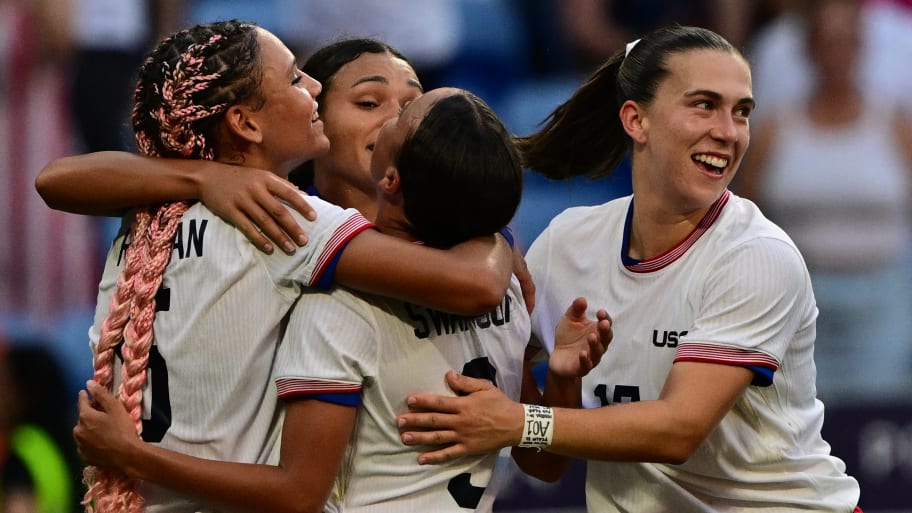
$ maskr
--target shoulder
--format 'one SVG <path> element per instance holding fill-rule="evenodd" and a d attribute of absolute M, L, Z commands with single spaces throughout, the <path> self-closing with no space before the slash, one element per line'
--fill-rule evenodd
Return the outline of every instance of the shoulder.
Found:
<path fill-rule="evenodd" d="M 599 239 L 605 230 L 622 229 L 627 210 L 632 197 L 628 196 L 593 206 L 580 206 L 568 208 L 553 218 L 548 225 L 534 241 L 533 246 L 554 245 L 565 245 L 569 243 L 577 243 Z"/>
<path fill-rule="evenodd" d="M 733 194 L 720 221 L 719 229 L 714 232 L 714 248 L 718 265 L 733 264 L 743 267 L 743 272 L 749 272 L 752 267 L 756 269 L 778 269 L 781 273 L 791 269 L 789 274 L 795 278 L 807 274 L 803 258 L 799 250 L 790 237 L 777 225 L 768 219 L 752 201 Z"/>

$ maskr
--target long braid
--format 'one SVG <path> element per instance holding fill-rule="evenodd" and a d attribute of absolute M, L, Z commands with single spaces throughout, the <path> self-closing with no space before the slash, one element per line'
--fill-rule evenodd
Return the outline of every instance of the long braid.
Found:
<path fill-rule="evenodd" d="M 216 152 L 205 134 L 211 134 L 215 121 L 231 104 L 252 97 L 261 79 L 256 66 L 257 44 L 253 25 L 231 21 L 193 27 L 163 40 L 147 59 L 141 69 L 132 117 L 137 145 L 145 155 L 212 160 Z M 176 202 L 138 210 L 132 226 L 124 266 L 118 278 L 106 318 L 103 323 L 94 361 L 96 381 L 110 389 L 113 385 L 114 350 L 120 342 L 123 362 L 117 395 L 135 422 L 137 434 L 142 432 L 142 391 L 145 384 L 149 353 L 154 339 L 155 298 L 172 252 L 174 235 L 190 202 Z M 121 474 L 90 466 L 83 471 L 87 489 L 83 502 L 89 513 L 142 512 L 142 504 L 138 481 Z M 247 59 L 245 65 L 231 65 L 239 59 Z"/>

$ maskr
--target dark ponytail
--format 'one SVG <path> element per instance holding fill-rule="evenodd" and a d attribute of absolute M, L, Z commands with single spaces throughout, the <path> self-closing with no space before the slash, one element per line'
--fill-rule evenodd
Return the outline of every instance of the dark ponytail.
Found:
<path fill-rule="evenodd" d="M 643 105 L 650 105 L 659 86 L 669 73 L 666 63 L 670 55 L 691 50 L 714 49 L 741 55 L 739 51 L 721 36 L 705 28 L 676 25 L 659 29 L 645 36 L 634 45 L 627 54 L 619 51 L 590 76 L 571 97 L 548 116 L 542 129 L 526 137 L 517 138 L 516 143 L 522 155 L 523 165 L 552 179 L 562 179 L 584 175 L 594 179 L 609 175 L 625 157 L 630 148 L 630 140 L 620 121 L 619 107 L 629 99 Z"/>

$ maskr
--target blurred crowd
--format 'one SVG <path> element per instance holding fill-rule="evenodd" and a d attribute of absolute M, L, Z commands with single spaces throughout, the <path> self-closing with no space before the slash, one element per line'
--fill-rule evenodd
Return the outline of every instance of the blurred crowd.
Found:
<path fill-rule="evenodd" d="M 375 37 L 394 45 L 412 61 L 427 90 L 444 84 L 470 89 L 486 100 L 515 134 L 527 134 L 599 64 L 646 30 L 670 23 L 701 25 L 719 32 L 743 50 L 751 61 L 758 108 L 751 120 L 752 144 L 733 191 L 753 200 L 796 241 L 810 268 L 820 311 L 816 352 L 819 396 L 828 404 L 858 401 L 912 404 L 912 201 L 912 65 L 912 0 L 893 0 L 223 0 L 0 0 L 0 233 L 0 357 L 25 347 L 39 350 L 59 375 L 62 403 L 32 398 L 59 417 L 43 429 L 59 437 L 57 422 L 72 426 L 76 391 L 93 372 L 87 338 L 103 255 L 112 236 L 112 221 L 59 213 L 46 208 L 34 189 L 34 179 L 44 165 L 58 156 L 102 150 L 133 149 L 129 120 L 133 78 L 144 54 L 161 34 L 191 23 L 230 18 L 254 21 L 280 36 L 303 57 L 336 38 L 357 35 Z M 596 182 L 584 180 L 555 183 L 528 173 L 523 202 L 513 224 L 519 245 L 524 249 L 555 214 L 572 205 L 600 203 L 630 192 L 628 171 L 623 164 L 612 177 Z M 0 419 L 0 468 L 11 459 L 15 419 L 5 411 Z M 67 436 L 62 438 L 62 465 L 71 462 Z"/>

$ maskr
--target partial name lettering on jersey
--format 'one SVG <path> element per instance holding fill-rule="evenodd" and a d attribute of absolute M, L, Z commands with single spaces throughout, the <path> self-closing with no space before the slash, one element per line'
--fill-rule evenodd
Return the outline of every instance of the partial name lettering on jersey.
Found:
<path fill-rule="evenodd" d="M 203 257 L 204 237 L 208 223 L 208 219 L 185 219 L 179 223 L 174 240 L 172 258 L 182 259 L 186 258 L 195 257 Z M 117 265 L 121 265 L 126 252 L 130 244 L 130 237 L 128 235 L 124 237 L 118 256 Z"/>
<path fill-rule="evenodd" d="M 409 303 L 405 303 L 406 312 L 410 322 L 414 328 L 414 333 L 416 337 L 421 339 L 467 331 L 474 328 L 487 329 L 493 327 L 503 326 L 511 322 L 511 308 L 513 300 L 508 294 L 500 305 L 487 313 L 473 317 L 468 317 L 442 312 L 422 306 Z"/>

